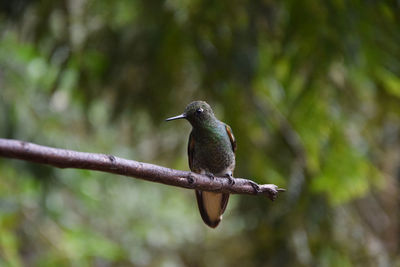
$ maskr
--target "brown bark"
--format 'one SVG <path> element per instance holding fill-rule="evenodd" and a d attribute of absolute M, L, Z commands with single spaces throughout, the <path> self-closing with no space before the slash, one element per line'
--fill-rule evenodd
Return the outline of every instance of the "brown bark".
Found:
<path fill-rule="evenodd" d="M 276 185 L 270 184 L 257 185 L 256 183 L 250 180 L 241 178 L 235 178 L 235 184 L 230 184 L 228 179 L 223 177 L 216 177 L 212 180 L 207 176 L 191 172 L 172 169 L 152 164 L 134 161 L 116 157 L 112 155 L 90 153 L 54 148 L 35 144 L 17 140 L 5 139 L 0 139 L 0 156 L 2 157 L 19 159 L 49 165 L 60 168 L 75 168 L 101 171 L 143 179 L 149 181 L 191 189 L 195 189 L 207 191 L 220 192 L 233 194 L 266 195 L 273 201 L 279 193 L 285 189 L 279 189 Z"/>

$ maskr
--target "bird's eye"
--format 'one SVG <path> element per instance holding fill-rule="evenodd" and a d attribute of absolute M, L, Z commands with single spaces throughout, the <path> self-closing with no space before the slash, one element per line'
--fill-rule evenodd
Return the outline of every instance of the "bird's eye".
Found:
<path fill-rule="evenodd" d="M 199 114 L 203 113 L 204 110 L 202 108 L 198 108 L 196 111 L 197 114 Z"/>

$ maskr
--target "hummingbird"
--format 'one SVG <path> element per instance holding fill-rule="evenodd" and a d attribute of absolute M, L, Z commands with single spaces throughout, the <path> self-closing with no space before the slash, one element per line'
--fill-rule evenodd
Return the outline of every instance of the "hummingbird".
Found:
<path fill-rule="evenodd" d="M 209 104 L 203 101 L 194 101 L 187 105 L 183 113 L 180 115 L 166 119 L 166 121 L 181 119 L 186 119 L 191 124 L 192 128 L 189 138 L 188 147 L 187 151 L 190 170 L 196 173 L 207 175 L 210 179 L 214 179 L 214 176 L 228 178 L 230 184 L 234 184 L 233 172 L 235 167 L 235 162 L 236 142 L 230 126 L 218 120 Z M 221 220 L 229 199 L 229 194 L 195 190 L 198 207 L 202 218 L 205 224 L 212 228 L 216 228 Z"/>

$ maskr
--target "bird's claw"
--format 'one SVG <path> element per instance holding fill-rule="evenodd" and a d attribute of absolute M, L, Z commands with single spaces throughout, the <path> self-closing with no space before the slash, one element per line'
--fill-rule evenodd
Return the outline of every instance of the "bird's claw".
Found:
<path fill-rule="evenodd" d="M 228 173 L 224 176 L 228 179 L 228 183 L 231 185 L 234 185 L 235 184 L 235 180 L 232 175 L 233 174 Z"/>
<path fill-rule="evenodd" d="M 255 193 L 259 193 L 261 191 L 259 185 L 256 183 L 252 181 L 249 181 L 250 185 L 251 185 L 255 192 Z"/>
<path fill-rule="evenodd" d="M 189 184 L 193 184 L 195 179 L 193 175 L 192 176 L 191 172 L 187 178 Z"/>
<path fill-rule="evenodd" d="M 209 177 L 210 180 L 214 180 L 215 178 L 215 177 L 212 173 L 208 172 L 206 172 L 205 175 Z"/>

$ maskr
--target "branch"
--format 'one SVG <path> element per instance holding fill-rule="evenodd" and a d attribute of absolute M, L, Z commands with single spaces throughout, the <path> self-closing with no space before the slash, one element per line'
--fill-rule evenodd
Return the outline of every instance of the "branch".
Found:
<path fill-rule="evenodd" d="M 49 165 L 60 168 L 75 168 L 101 171 L 143 179 L 149 181 L 191 189 L 235 194 L 264 195 L 268 196 L 271 200 L 275 200 L 279 192 L 286 191 L 272 184 L 268 184 L 258 185 L 251 180 L 239 178 L 235 178 L 235 182 L 232 186 L 227 178 L 220 177 L 216 177 L 212 181 L 208 176 L 186 171 L 177 170 L 163 167 L 156 165 L 134 161 L 116 157 L 111 155 L 81 152 L 55 148 L 44 146 L 17 140 L 5 139 L 0 138 L 0 156 L 10 158 L 14 158 Z"/>

